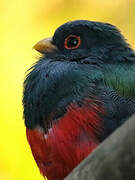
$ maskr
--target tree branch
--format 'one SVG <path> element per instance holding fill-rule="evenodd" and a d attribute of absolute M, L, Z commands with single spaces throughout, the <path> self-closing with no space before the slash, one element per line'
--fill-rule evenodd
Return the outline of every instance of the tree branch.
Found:
<path fill-rule="evenodd" d="M 134 115 L 125 123 L 119 128 L 110 136 L 102 143 L 100 144 L 96 150 L 77 166 L 65 180 L 135 180 L 135 115 Z"/>

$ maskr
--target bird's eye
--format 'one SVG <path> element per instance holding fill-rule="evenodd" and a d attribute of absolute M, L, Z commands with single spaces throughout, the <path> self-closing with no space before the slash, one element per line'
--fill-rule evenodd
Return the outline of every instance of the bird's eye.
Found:
<path fill-rule="evenodd" d="M 66 49 L 75 49 L 79 47 L 81 42 L 80 37 L 75 35 L 71 35 L 69 36 L 65 39 L 64 46 Z"/>

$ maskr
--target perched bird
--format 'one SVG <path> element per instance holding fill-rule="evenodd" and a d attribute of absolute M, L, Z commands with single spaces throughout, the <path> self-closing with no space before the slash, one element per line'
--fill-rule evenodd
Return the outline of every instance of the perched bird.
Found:
<path fill-rule="evenodd" d="M 81 162 L 86 157 L 109 135 L 135 112 L 135 53 L 126 41 L 123 36 L 116 27 L 110 24 L 84 20 L 79 20 L 68 22 L 59 27 L 55 32 L 52 38 L 47 38 L 40 41 L 33 47 L 42 54 L 41 58 L 31 67 L 27 76 L 24 82 L 24 92 L 23 96 L 24 114 L 27 138 L 29 143 L 35 160 L 43 176 L 46 176 L 50 180 L 61 180 L 69 174 L 75 166 Z"/>

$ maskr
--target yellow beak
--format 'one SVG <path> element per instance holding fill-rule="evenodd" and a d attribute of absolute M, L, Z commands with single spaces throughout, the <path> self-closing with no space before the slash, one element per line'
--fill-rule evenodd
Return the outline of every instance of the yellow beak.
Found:
<path fill-rule="evenodd" d="M 50 38 L 46 38 L 41 40 L 32 47 L 37 51 L 41 53 L 50 52 L 52 52 L 58 48 L 56 46 L 52 44 L 52 39 Z"/>

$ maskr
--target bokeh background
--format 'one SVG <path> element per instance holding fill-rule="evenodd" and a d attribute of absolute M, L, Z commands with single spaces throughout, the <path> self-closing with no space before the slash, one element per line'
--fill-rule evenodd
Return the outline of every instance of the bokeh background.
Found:
<path fill-rule="evenodd" d="M 36 42 L 45 37 L 52 36 L 56 28 L 64 22 L 77 19 L 84 19 L 101 21 L 105 22 L 109 22 L 117 26 L 127 38 L 129 43 L 135 48 L 135 0 L 60 0 L 11 0 L 13 1 L 5 0 L 0 0 L 0 180 L 42 180 L 42 178 L 34 161 L 29 147 L 26 140 L 24 122 L 22 116 L 23 109 L 22 106 L 22 85 L 26 71 L 34 62 L 38 54 L 31 48 Z"/>

